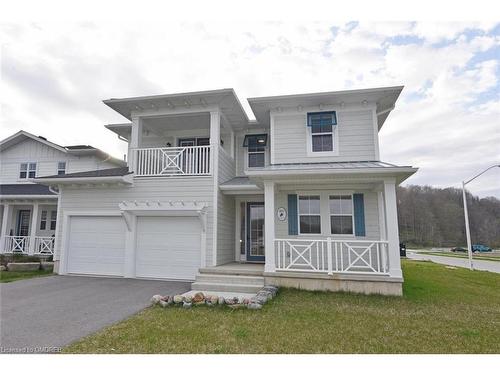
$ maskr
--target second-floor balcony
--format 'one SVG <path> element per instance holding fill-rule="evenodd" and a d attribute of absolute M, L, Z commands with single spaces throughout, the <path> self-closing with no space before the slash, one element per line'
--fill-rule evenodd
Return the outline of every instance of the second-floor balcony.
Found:
<path fill-rule="evenodd" d="M 134 174 L 139 177 L 158 176 L 207 176 L 211 174 L 212 170 L 210 156 L 211 146 L 205 145 L 203 146 L 175 147 L 147 148 L 142 148 L 136 149 L 134 153 L 136 169 Z"/>

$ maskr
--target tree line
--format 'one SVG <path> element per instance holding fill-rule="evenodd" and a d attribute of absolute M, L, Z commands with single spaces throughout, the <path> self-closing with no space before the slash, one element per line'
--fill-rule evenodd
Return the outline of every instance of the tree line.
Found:
<path fill-rule="evenodd" d="M 406 187 L 398 187 L 397 193 L 400 240 L 410 245 L 443 247 L 466 246 L 466 240 L 462 189 L 450 188 L 441 189 L 427 186 L 410 185 Z M 494 248 L 500 247 L 500 200 L 494 197 L 480 198 L 467 192 L 467 197 L 471 237 L 472 243 L 482 243 Z"/>

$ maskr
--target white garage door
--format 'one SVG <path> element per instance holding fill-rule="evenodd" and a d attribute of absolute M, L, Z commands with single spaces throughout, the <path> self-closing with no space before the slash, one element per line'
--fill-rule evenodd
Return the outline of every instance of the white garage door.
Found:
<path fill-rule="evenodd" d="M 201 230 L 199 219 L 192 217 L 138 217 L 137 226 L 136 271 L 136 277 L 142 277 L 176 279 L 194 280 L 200 264 Z"/>
<path fill-rule="evenodd" d="M 123 218 L 119 217 L 103 216 L 74 216 L 70 218 L 70 226 L 69 231 L 67 272 L 72 273 L 101 275 L 122 276 L 124 271 L 125 233 L 125 226 Z"/>

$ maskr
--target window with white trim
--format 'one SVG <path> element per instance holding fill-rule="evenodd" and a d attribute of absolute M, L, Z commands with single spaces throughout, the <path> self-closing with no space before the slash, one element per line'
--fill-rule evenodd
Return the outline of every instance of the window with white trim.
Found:
<path fill-rule="evenodd" d="M 46 230 L 47 224 L 47 212 L 46 210 L 42 210 L 41 214 L 40 229 L 41 230 Z"/>
<path fill-rule="evenodd" d="M 352 195 L 330 195 L 329 199 L 330 217 L 331 233 L 339 235 L 354 235 L 354 225 L 353 204 Z"/>
<path fill-rule="evenodd" d="M 66 162 L 64 161 L 60 162 L 58 162 L 57 169 L 57 175 L 65 175 L 66 173 Z"/>
<path fill-rule="evenodd" d="M 337 124 L 336 113 L 334 110 L 329 112 L 308 113 L 307 118 L 307 125 L 310 129 L 311 143 L 311 152 L 334 152 L 334 145 L 335 127 Z"/>
<path fill-rule="evenodd" d="M 51 211 L 50 220 L 50 230 L 54 230 L 56 229 L 57 215 L 57 211 Z"/>
<path fill-rule="evenodd" d="M 20 166 L 20 172 L 19 177 L 20 179 L 35 178 L 36 176 L 36 163 L 35 163 L 29 162 L 31 163 L 21 163 Z"/>
<path fill-rule="evenodd" d="M 321 225 L 320 202 L 320 195 L 300 195 L 298 198 L 299 234 L 321 234 Z"/>
<path fill-rule="evenodd" d="M 246 135 L 242 146 L 247 148 L 247 164 L 248 168 L 265 167 L 265 155 L 267 143 L 267 134 L 255 134 L 251 135 Z"/>

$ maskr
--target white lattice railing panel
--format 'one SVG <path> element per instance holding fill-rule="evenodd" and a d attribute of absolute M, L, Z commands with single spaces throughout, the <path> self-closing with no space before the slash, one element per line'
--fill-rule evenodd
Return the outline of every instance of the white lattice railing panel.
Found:
<path fill-rule="evenodd" d="M 275 239 L 275 252 L 276 270 L 286 271 L 318 272 L 331 274 L 335 272 L 352 273 L 387 274 L 389 269 L 388 264 L 388 241 L 344 241 L 328 239 Z"/>
<path fill-rule="evenodd" d="M 54 237 L 35 237 L 34 252 L 34 254 L 39 255 L 53 255 L 54 251 L 54 247 L 55 239 Z"/>
<path fill-rule="evenodd" d="M 29 253 L 29 249 L 30 237 L 28 236 L 5 236 L 4 243 L 4 253 L 12 253 L 27 254 Z"/>
<path fill-rule="evenodd" d="M 136 176 L 157 176 L 194 175 L 210 175 L 210 146 L 194 146 L 190 147 L 147 148 L 138 149 L 135 151 L 136 163 Z"/>

